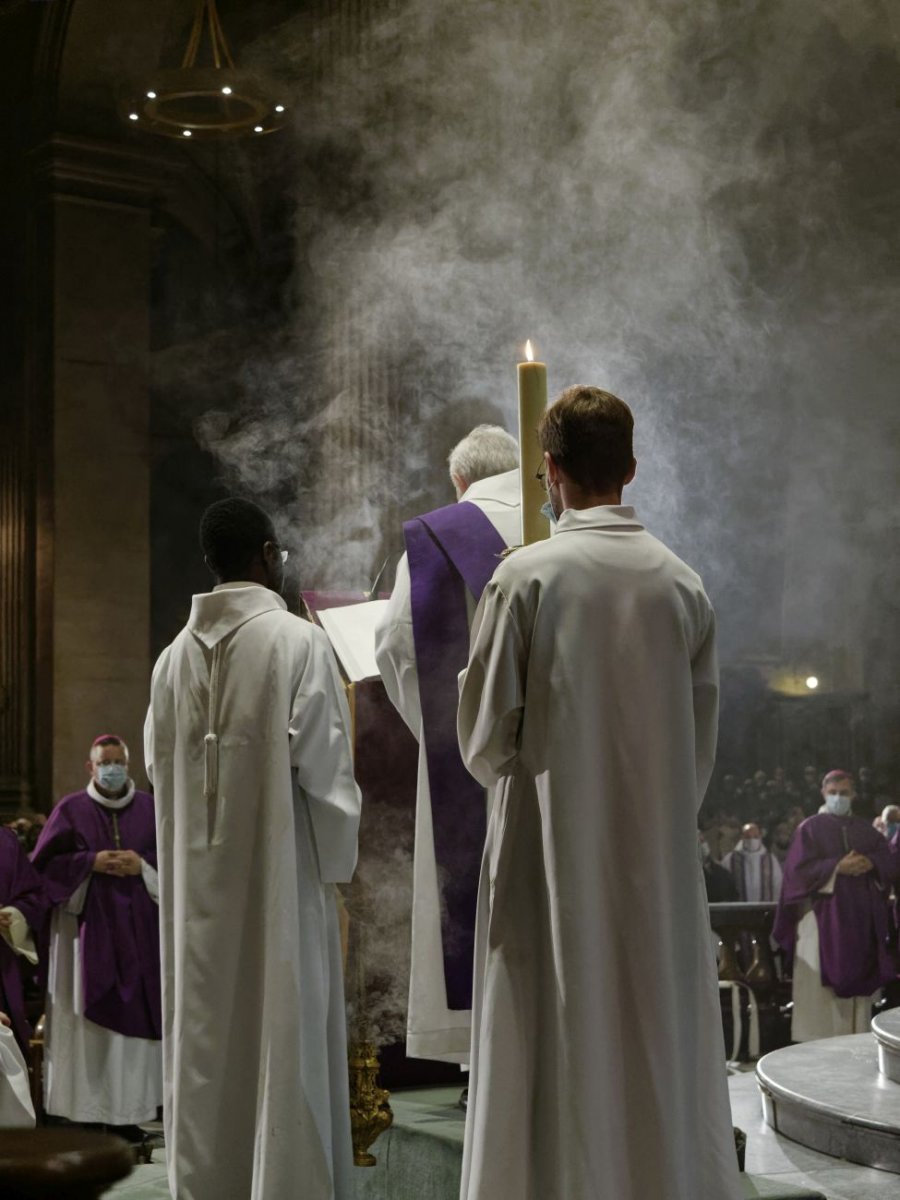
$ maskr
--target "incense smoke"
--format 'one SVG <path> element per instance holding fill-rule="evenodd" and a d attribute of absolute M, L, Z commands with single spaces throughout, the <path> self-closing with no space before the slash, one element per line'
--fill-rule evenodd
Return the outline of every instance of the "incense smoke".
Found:
<path fill-rule="evenodd" d="M 883 0 L 684 0 L 459 1 L 411 0 L 384 5 L 355 38 L 342 24 L 344 9 L 321 5 L 289 19 L 252 47 L 256 61 L 293 82 L 295 123 L 283 143 L 296 204 L 289 314 L 275 332 L 245 350 L 230 377 L 228 402 L 209 401 L 196 429 L 223 465 L 226 480 L 275 509 L 288 544 L 295 539 L 307 587 L 365 589 L 389 552 L 399 553 L 401 519 L 452 500 L 445 464 L 450 445 L 481 420 L 516 428 L 515 363 L 528 336 L 548 364 L 552 392 L 582 381 L 610 388 L 629 402 L 636 416 L 637 481 L 626 494 L 647 524 L 702 574 L 718 611 L 722 659 L 810 662 L 829 688 L 868 688 L 878 704 L 896 706 L 897 619 L 898 433 L 896 320 L 900 306 L 900 85 L 895 16 Z M 385 907 L 388 949 L 373 947 L 379 963 L 406 961 L 410 863 L 387 858 L 366 884 Z M 381 972 L 370 1018 L 384 1040 L 401 1034 L 407 972 Z"/>
<path fill-rule="evenodd" d="M 296 78 L 296 284 L 316 363 L 287 330 L 277 354 L 253 365 L 241 433 L 204 437 L 243 482 L 265 495 L 273 471 L 297 482 L 297 493 L 279 507 L 301 533 L 314 582 L 364 587 L 388 549 L 398 550 L 400 518 L 452 498 L 442 470 L 449 444 L 477 419 L 501 418 L 515 429 L 515 362 L 528 335 L 548 362 L 552 391 L 580 380 L 610 387 L 633 405 L 637 424 L 638 479 L 628 495 L 650 527 L 702 572 L 717 605 L 725 654 L 784 653 L 786 644 L 818 638 L 854 647 L 892 593 L 878 547 L 899 522 L 893 460 L 898 429 L 894 321 L 898 306 L 896 195 L 900 177 L 900 72 L 887 7 L 877 0 L 663 4 L 658 2 L 461 3 L 451 8 L 419 0 L 388 6 L 325 72 L 312 70 L 323 42 L 340 36 L 325 14 L 289 20 L 254 48 L 257 56 Z M 364 435 L 348 446 L 335 414 L 349 407 Z"/>

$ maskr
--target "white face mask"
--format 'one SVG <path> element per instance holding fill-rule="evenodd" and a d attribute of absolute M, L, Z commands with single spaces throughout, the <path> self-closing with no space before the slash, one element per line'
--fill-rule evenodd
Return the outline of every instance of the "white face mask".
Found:
<path fill-rule="evenodd" d="M 128 781 L 128 770 L 126 765 L 119 763 L 101 763 L 96 768 L 97 781 L 104 790 L 113 793 L 120 791 Z"/>
<path fill-rule="evenodd" d="M 710 857 L 711 852 L 707 843 L 704 842 L 698 843 L 700 859 L 701 863 L 705 863 Z"/>
<path fill-rule="evenodd" d="M 762 846 L 761 838 L 757 837 L 742 838 L 742 845 L 744 850 L 750 852 L 755 852 L 760 850 Z"/>
<path fill-rule="evenodd" d="M 830 814 L 840 816 L 845 816 L 850 813 L 851 805 L 851 797 L 845 794 L 828 792 L 825 796 L 825 802 L 827 810 Z"/>

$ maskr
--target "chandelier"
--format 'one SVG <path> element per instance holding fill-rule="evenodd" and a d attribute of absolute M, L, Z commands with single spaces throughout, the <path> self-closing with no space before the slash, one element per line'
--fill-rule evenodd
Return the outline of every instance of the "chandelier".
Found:
<path fill-rule="evenodd" d="M 285 121 L 286 105 L 272 99 L 272 86 L 258 73 L 237 68 L 220 20 L 215 0 L 197 0 L 195 15 L 180 68 L 158 69 L 141 90 L 137 98 L 132 97 L 125 105 L 125 117 L 136 127 L 158 135 L 180 139 L 209 139 L 264 135 L 278 130 Z M 210 49 L 210 65 L 197 65 L 206 32 Z"/>

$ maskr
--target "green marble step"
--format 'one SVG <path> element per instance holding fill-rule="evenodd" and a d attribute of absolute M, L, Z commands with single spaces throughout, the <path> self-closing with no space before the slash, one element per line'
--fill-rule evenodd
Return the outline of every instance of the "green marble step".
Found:
<path fill-rule="evenodd" d="M 357 1200 L 457 1200 L 458 1194 L 464 1124 L 463 1113 L 456 1106 L 460 1088 L 428 1088 L 395 1093 L 391 1097 L 394 1125 L 381 1136 L 372 1148 L 378 1161 L 375 1167 L 356 1170 Z M 156 1162 L 136 1168 L 133 1174 L 106 1194 L 108 1200 L 170 1200 L 162 1151 L 155 1151 Z M 795 1186 L 777 1178 L 758 1174 L 746 1174 L 742 1178 L 746 1200 L 826 1200 L 827 1193 L 813 1188 Z M 755 1081 L 747 1079 L 732 1081 L 745 1091 Z M 743 1127 L 749 1125 L 740 1113 L 736 1118 Z M 758 1135 L 750 1133 L 751 1150 Z M 767 1130 L 765 1136 L 775 1139 Z"/>
<path fill-rule="evenodd" d="M 403 1150 L 411 1148 L 401 1134 L 399 1141 L 388 1133 L 379 1144 L 379 1152 L 392 1163 L 390 1173 L 384 1168 L 359 1168 L 357 1176 L 357 1198 L 363 1200 L 390 1196 L 392 1200 L 457 1200 L 459 1183 L 459 1155 L 444 1157 L 438 1145 L 423 1150 L 420 1136 L 411 1140 L 421 1143 L 416 1147 L 413 1160 L 398 1162 L 398 1151 L 404 1159 Z M 164 1162 L 138 1166 L 132 1175 L 105 1195 L 111 1200 L 170 1200 Z M 789 1186 L 774 1179 L 745 1175 L 743 1179 L 746 1200 L 827 1200 L 822 1192 Z"/>

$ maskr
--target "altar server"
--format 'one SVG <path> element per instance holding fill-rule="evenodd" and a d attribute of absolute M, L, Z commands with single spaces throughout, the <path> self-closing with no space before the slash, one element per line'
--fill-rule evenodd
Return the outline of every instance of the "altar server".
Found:
<path fill-rule="evenodd" d="M 217 583 L 212 592 L 194 596 L 188 624 L 155 664 L 145 736 L 145 756 L 156 790 L 159 830 L 166 1098 L 165 1123 L 170 1189 L 179 1200 L 280 1200 L 301 1193 L 310 1200 L 350 1200 L 353 1194 L 344 995 L 335 883 L 350 880 L 356 864 L 360 795 L 353 776 L 348 705 L 325 632 L 289 613 L 281 596 L 284 557 L 270 518 L 254 504 L 235 498 L 212 505 L 202 519 L 199 539 Z"/>
<path fill-rule="evenodd" d="M 821 811 L 799 824 L 785 862 L 782 892 L 773 935 L 792 960 L 793 999 L 791 1036 L 795 1042 L 869 1031 L 873 1003 L 882 987 L 896 978 L 897 968 L 889 941 L 889 892 L 898 867 L 887 840 L 864 818 L 852 814 L 852 805 L 856 795 L 853 777 L 847 771 L 833 770 L 823 778 Z"/>
<path fill-rule="evenodd" d="M 472 968 L 478 875 L 486 828 L 486 800 L 483 788 L 467 774 L 460 758 L 456 735 L 457 678 L 467 659 L 469 614 L 507 546 L 520 540 L 518 448 L 515 439 L 499 426 L 481 425 L 472 430 L 449 454 L 450 478 L 459 502 L 410 521 L 404 527 L 407 551 L 399 562 L 393 594 L 376 634 L 376 659 L 389 696 L 419 742 L 412 918 L 412 947 L 407 1019 L 407 1055 L 463 1063 L 469 1058 Z"/>
<path fill-rule="evenodd" d="M 45 1046 L 44 1107 L 48 1113 L 78 1122 L 113 1126 L 132 1141 L 142 1140 L 138 1123 L 155 1120 L 162 1096 L 160 985 L 155 823 L 153 797 L 136 789 L 128 773 L 128 749 L 122 738 L 108 733 L 94 740 L 87 765 L 91 777 L 85 790 L 66 796 L 56 805 L 37 842 L 33 858 L 53 907 L 50 930 Z"/>
<path fill-rule="evenodd" d="M 31 1032 L 26 1018 L 23 990 L 23 964 L 37 965 L 37 938 L 41 931 L 49 904 L 41 878 L 29 860 L 15 833 L 10 829 L 3 827 L 0 831 L 0 1012 L 6 1013 L 21 1051 L 26 1050 Z"/>
<path fill-rule="evenodd" d="M 484 785 L 497 787 L 483 863 L 479 900 L 472 1060 L 461 1192 L 462 1200 L 545 1200 L 549 1196 L 625 1200 L 738 1200 L 742 1195 L 730 1116 L 716 976 L 695 823 L 714 763 L 718 690 L 713 613 L 699 577 L 645 530 L 632 508 L 621 506 L 621 490 L 634 476 L 631 411 L 619 398 L 593 387 L 574 387 L 547 410 L 539 428 L 550 501 L 558 521 L 554 537 L 512 552 L 487 585 L 473 623 L 470 659 L 461 688 L 459 735 L 464 762 Z"/>

